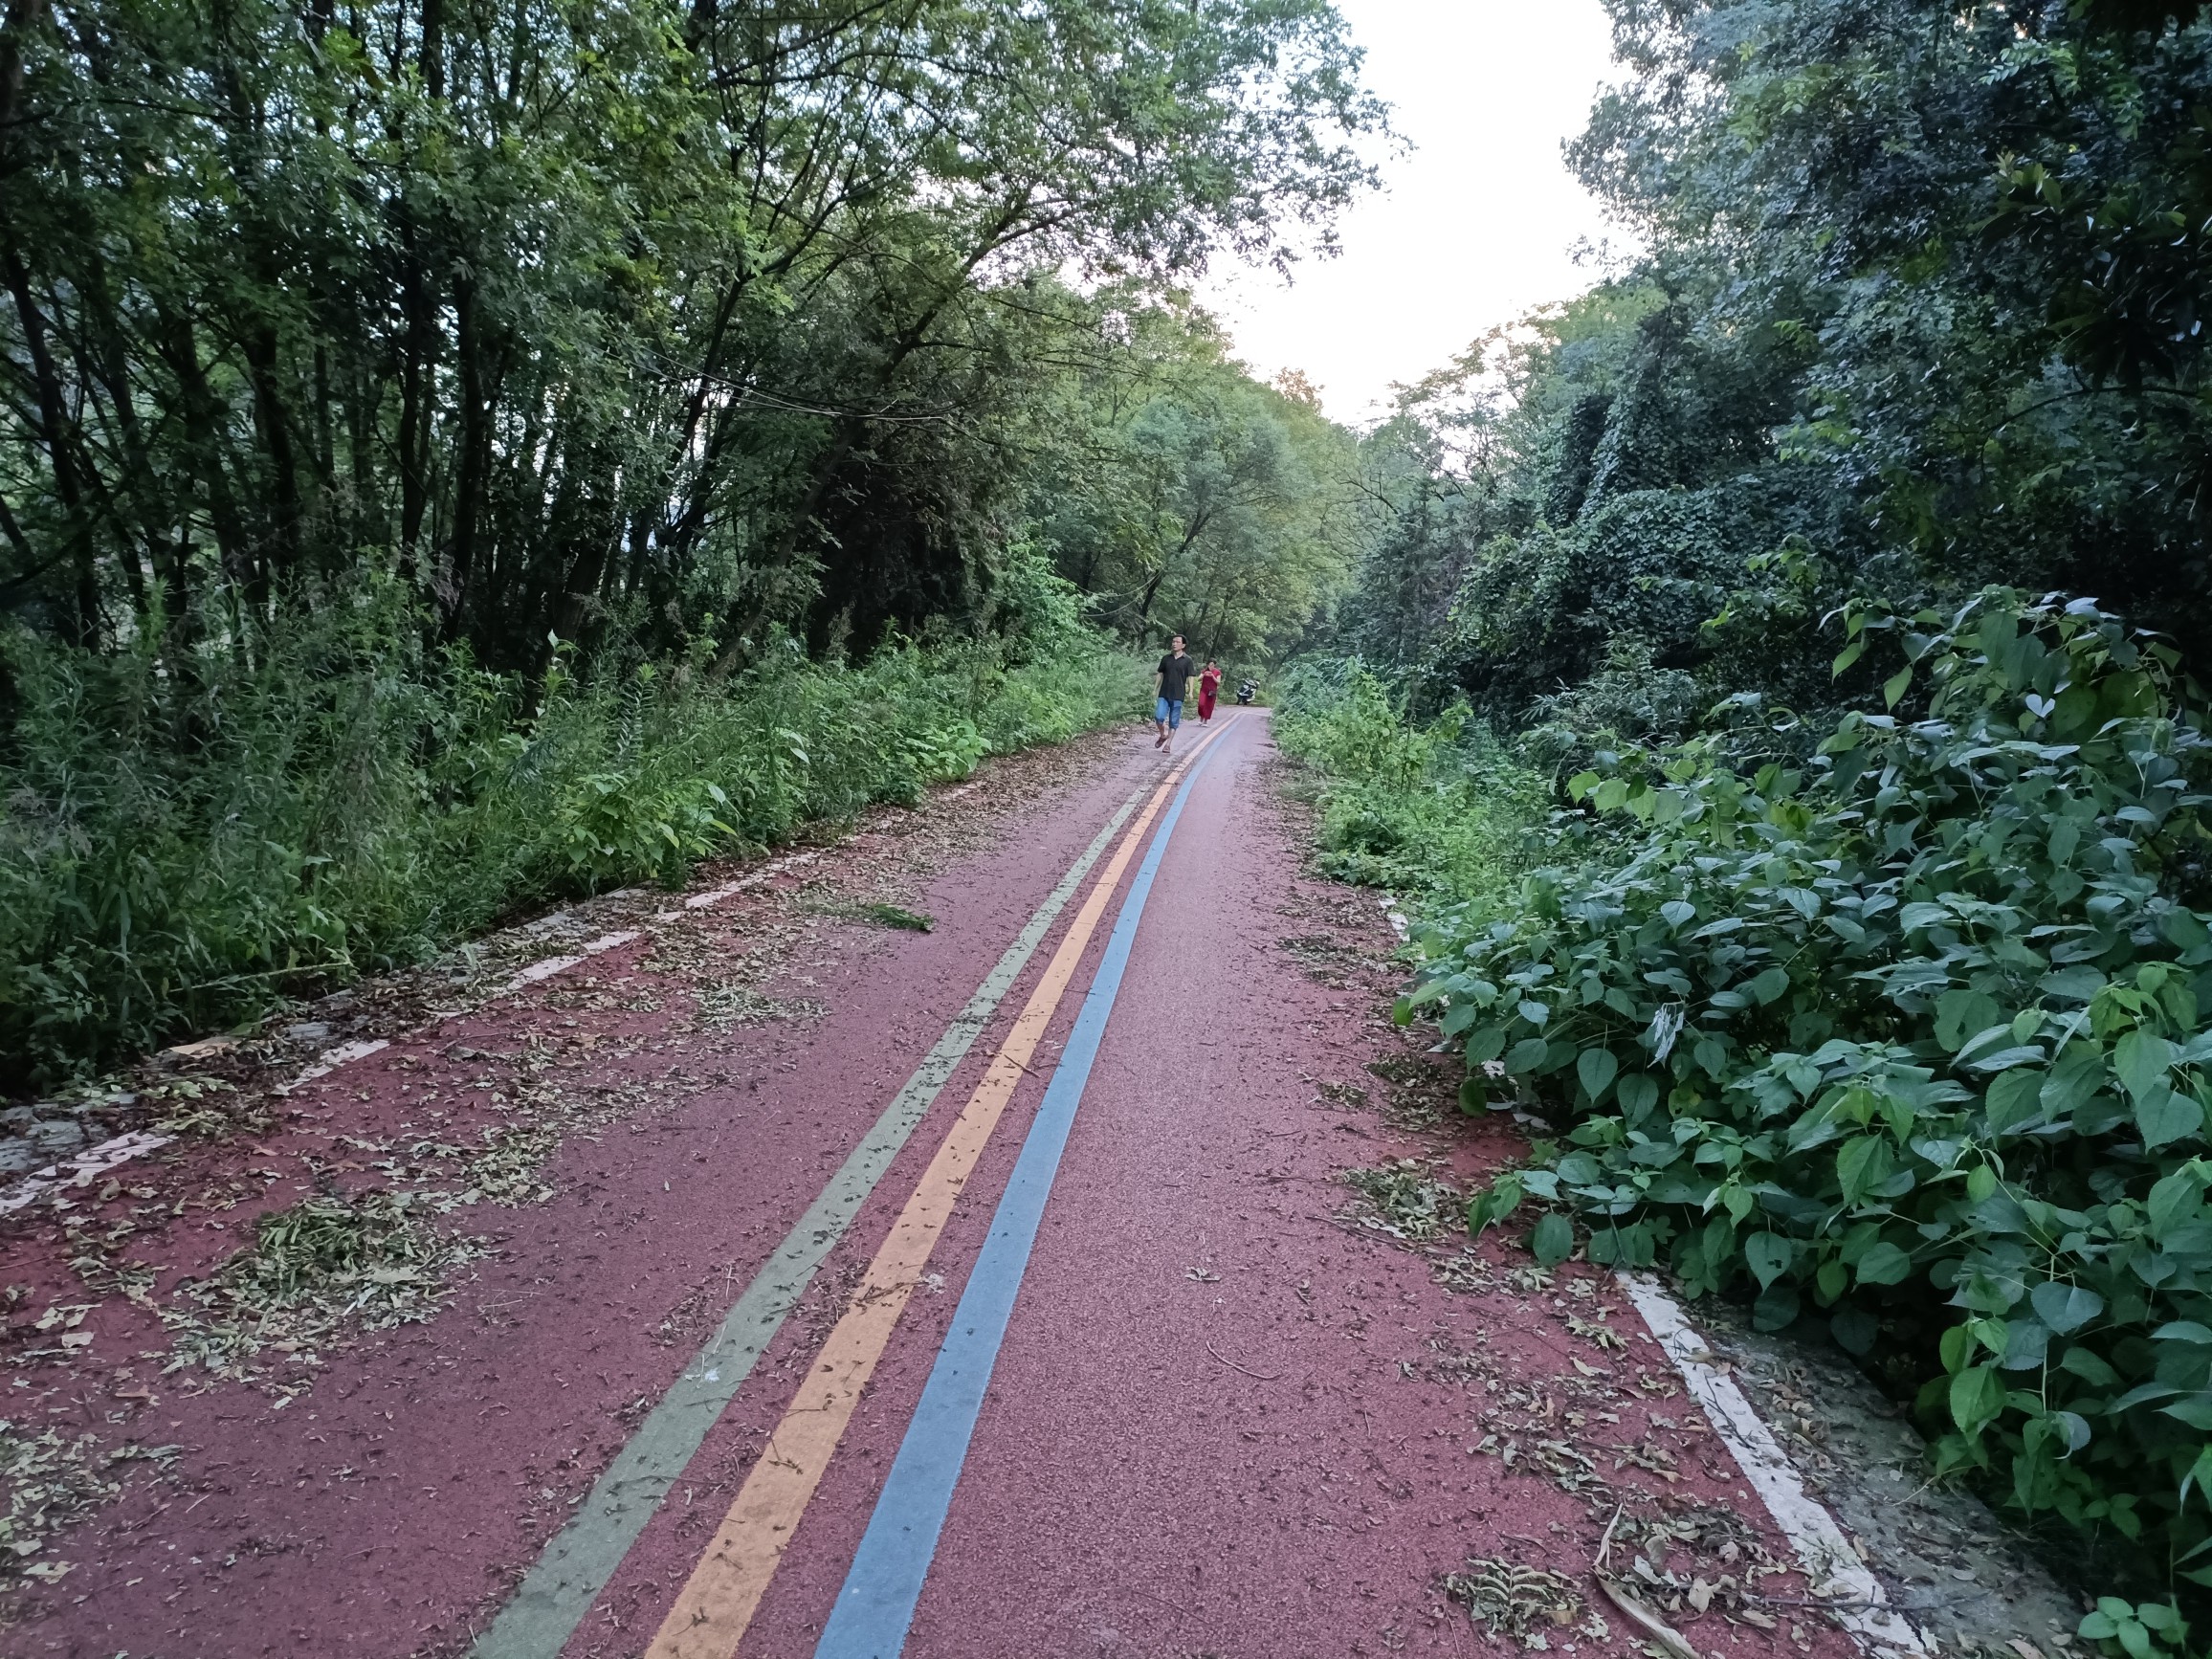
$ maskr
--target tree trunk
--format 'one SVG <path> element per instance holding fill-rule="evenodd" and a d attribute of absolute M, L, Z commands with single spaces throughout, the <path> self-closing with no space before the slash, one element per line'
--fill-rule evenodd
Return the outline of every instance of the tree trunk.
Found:
<path fill-rule="evenodd" d="M 33 295 L 30 275 L 16 247 L 10 245 L 6 256 L 7 280 L 16 307 L 39 403 L 41 433 L 47 449 L 56 496 L 62 505 L 68 542 L 76 579 L 72 636 L 77 645 L 97 645 L 100 633 L 100 598 L 95 550 L 76 462 L 64 393 L 48 344 L 47 322 Z"/>

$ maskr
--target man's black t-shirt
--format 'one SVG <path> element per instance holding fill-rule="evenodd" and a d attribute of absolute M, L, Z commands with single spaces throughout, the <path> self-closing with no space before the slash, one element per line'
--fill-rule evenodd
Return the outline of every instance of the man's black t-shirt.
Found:
<path fill-rule="evenodd" d="M 1185 653 L 1171 653 L 1162 657 L 1159 669 L 1161 679 L 1159 696 L 1171 703 L 1183 701 L 1187 682 L 1196 670 L 1193 659 Z"/>

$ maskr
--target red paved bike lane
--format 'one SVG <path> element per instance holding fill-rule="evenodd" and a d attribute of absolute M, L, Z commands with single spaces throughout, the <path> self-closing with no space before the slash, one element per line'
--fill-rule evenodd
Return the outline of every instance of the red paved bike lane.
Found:
<path fill-rule="evenodd" d="M 1365 1227 L 1344 1172 L 1414 1159 L 1413 1173 L 1466 1177 L 1518 1151 L 1510 1124 L 1420 1116 L 1451 1094 L 1457 1068 L 1387 1022 L 1390 940 L 1371 898 L 1302 873 L 1303 825 L 1280 811 L 1265 715 L 1233 714 L 1170 839 L 1067 1148 L 908 1642 L 913 1659 L 1254 1659 L 1523 1648 L 1629 1654 L 1641 1636 L 1597 1590 L 1594 1563 L 1635 1582 L 1702 1654 L 1850 1651 L 1815 1611 L 1781 1540 L 1611 1279 L 1575 1262 L 1547 1276 L 1496 1234 L 1471 1252 L 1452 1216 L 1410 1249 Z M 436 1320 L 348 1348 L 289 1409 L 231 1384 L 134 1408 L 183 1451 L 170 1480 L 138 1486 L 70 1542 L 78 1568 L 10 1632 L 5 1651 L 107 1659 L 272 1653 L 460 1654 L 692 1351 L 694 1305 L 726 1307 L 1079 849 L 1159 762 L 1141 739 L 1109 755 L 1060 797 L 1021 802 L 996 845 L 949 864 L 921 899 L 940 923 L 928 937 L 829 929 L 803 983 L 829 1013 L 708 1042 L 620 1006 L 650 947 L 610 952 L 564 991 L 482 1011 L 330 1079 L 294 1120 L 234 1156 L 283 1160 L 302 1143 L 419 1120 L 425 1087 L 458 1088 L 470 1051 L 552 1043 L 578 1077 L 687 1083 L 675 1104 L 572 1138 L 554 1161 L 549 1203 L 458 1217 L 498 1246 Z M 1105 940 L 1102 928 L 973 1176 L 741 1646 L 748 1659 L 807 1659 L 845 1577 Z M 1047 955 L 1040 950 L 564 1650 L 573 1659 L 643 1653 L 770 1434 Z M 1507 1583 L 1506 1633 L 1491 1634 L 1447 1590 Z M 752 923 L 741 911 L 708 930 L 735 954 Z M 97 1354 L 144 1337 L 102 1325 Z"/>
<path fill-rule="evenodd" d="M 1147 743 L 1130 741 L 1093 756 L 1064 795 L 1012 799 L 990 846 L 951 862 L 916 900 L 938 920 L 929 935 L 857 926 L 823 915 L 768 991 L 826 1007 L 820 1017 L 702 1032 L 682 1028 L 695 1000 L 689 981 L 649 971 L 656 942 L 646 939 L 409 1038 L 299 1091 L 269 1132 L 183 1151 L 174 1165 L 122 1172 L 182 1193 L 242 1168 L 272 1171 L 255 1202 L 172 1223 L 132 1244 L 134 1258 L 160 1265 L 155 1299 L 251 1238 L 254 1219 L 321 1190 L 367 1184 L 375 1154 L 348 1149 L 343 1138 L 398 1144 L 419 1135 L 462 1141 L 499 1119 L 476 1083 L 490 1055 L 540 1050 L 569 1092 L 633 1090 L 652 1103 L 568 1137 L 544 1172 L 555 1196 L 537 1206 L 461 1208 L 445 1225 L 482 1237 L 488 1250 L 435 1318 L 330 1351 L 308 1390 L 284 1406 L 249 1387 L 146 1369 L 120 1405 L 101 1379 L 162 1336 L 148 1310 L 113 1299 L 87 1320 L 96 1342 L 8 1403 L 18 1423 L 43 1410 L 63 1430 L 126 1421 L 134 1439 L 180 1448 L 164 1479 L 140 1479 L 57 1546 L 73 1568 L 53 1589 L 26 1584 L 0 1652 L 78 1659 L 230 1659 L 231 1655 L 342 1652 L 399 1656 L 461 1653 L 711 1325 L 797 1218 L 1074 857 L 1138 784 L 1160 770 Z M 1033 961 L 877 1194 L 909 1181 L 1039 965 Z M 684 918 L 706 956 L 740 961 L 778 903 L 774 893 Z M 5 1244 L 10 1278 L 66 1279 L 55 1257 L 69 1241 L 29 1213 Z M 763 1362 L 754 1380 L 773 1398 L 775 1366 Z"/>
<path fill-rule="evenodd" d="M 1528 1258 L 1493 1240 L 1471 1264 L 1449 1238 L 1419 1253 L 1344 1225 L 1346 1167 L 1439 1157 L 1467 1171 L 1513 1153 L 1515 1133 L 1489 1123 L 1419 1134 L 1340 1107 L 1346 1085 L 1382 1090 L 1367 1062 L 1403 1068 L 1413 1051 L 1388 1022 L 1380 985 L 1331 989 L 1280 946 L 1322 910 L 1374 951 L 1389 939 L 1368 899 L 1301 877 L 1294 830 L 1272 811 L 1267 727 L 1256 718 L 1228 735 L 1174 832 L 1073 1129 L 905 1650 L 910 1659 L 1052 1659 L 1108 1655 L 1243 1659 L 1484 1650 L 1494 1639 L 1446 1598 L 1444 1580 L 1479 1557 L 1557 1572 L 1569 1586 L 1534 1628 L 1555 1650 L 1629 1653 L 1643 1638 L 1593 1587 L 1594 1561 L 1630 1579 L 1639 1553 L 1655 1580 L 1789 1561 L 1787 1551 L 1611 1280 L 1579 1265 L 1513 1284 Z M 952 1282 L 910 1311 L 739 1652 L 769 1659 L 810 1655 L 922 1386 L 1015 1146 L 1007 1136 L 962 1203 L 974 1212 L 946 1253 Z M 1773 1628 L 1685 1605 L 1672 1617 L 1703 1651 L 1848 1653 L 1849 1643 L 1817 1616 L 1765 1613 Z M 1767 1607 L 1804 1604 L 1802 1578 L 1779 1571 L 1757 1582 Z M 1606 1549 L 1606 1521 L 1637 1548 Z"/>

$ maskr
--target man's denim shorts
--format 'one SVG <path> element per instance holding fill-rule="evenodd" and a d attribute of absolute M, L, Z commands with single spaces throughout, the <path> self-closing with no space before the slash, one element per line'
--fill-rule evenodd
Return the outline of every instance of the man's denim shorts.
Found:
<path fill-rule="evenodd" d="M 1156 701 L 1156 721 L 1165 722 L 1171 730 L 1178 729 L 1183 703 L 1180 699 L 1172 701 L 1164 697 L 1158 697 Z"/>

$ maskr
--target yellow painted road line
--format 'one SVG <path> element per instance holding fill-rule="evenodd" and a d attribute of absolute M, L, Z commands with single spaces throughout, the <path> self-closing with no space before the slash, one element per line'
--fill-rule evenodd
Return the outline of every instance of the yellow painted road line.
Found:
<path fill-rule="evenodd" d="M 644 1659 L 732 1659 L 784 1554 L 968 1179 L 1069 986 L 1131 859 L 1182 775 L 1219 734 L 1209 734 L 1172 767 L 1116 850 L 978 1085 L 906 1203 L 844 1316 L 832 1331 L 649 1648 Z"/>

